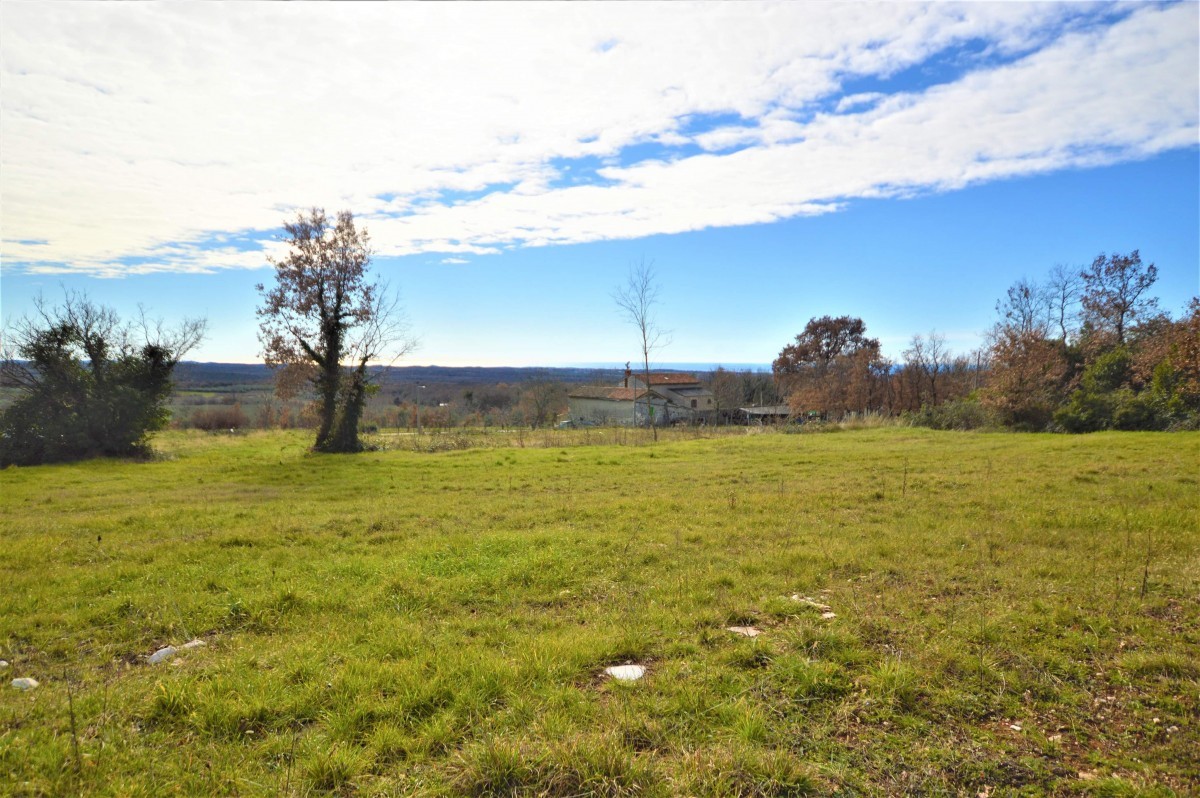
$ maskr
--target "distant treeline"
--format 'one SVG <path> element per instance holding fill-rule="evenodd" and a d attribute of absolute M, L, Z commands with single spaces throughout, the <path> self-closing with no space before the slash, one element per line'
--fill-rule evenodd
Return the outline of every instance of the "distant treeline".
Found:
<path fill-rule="evenodd" d="M 590 383 L 599 380 L 611 382 L 621 378 L 622 369 L 568 367 L 458 367 L 436 366 L 391 366 L 378 369 L 377 383 L 385 388 L 434 384 L 453 386 L 524 382 L 548 377 L 563 383 Z M 275 370 L 263 364 L 202 363 L 189 361 L 180 363 L 175 370 L 175 384 L 184 389 L 199 387 L 209 391 L 221 386 L 231 388 L 268 385 L 273 382 Z"/>
<path fill-rule="evenodd" d="M 615 385 L 623 379 L 624 370 L 567 368 L 487 368 L 415 367 L 386 369 L 369 399 L 363 418 L 366 428 L 415 428 L 549 426 L 567 411 L 567 394 L 574 385 Z M 307 395 L 282 401 L 273 391 L 273 372 L 265 366 L 235 366 L 231 371 L 225 364 L 181 364 L 176 396 L 172 400 L 173 426 L 213 430 L 248 428 L 310 428 L 317 422 Z M 729 411 L 748 404 L 776 404 L 783 401 L 773 374 L 763 371 L 717 371 L 696 374 L 703 381 L 721 390 L 717 397 L 722 413 L 709 420 L 720 421 Z M 230 380 L 230 374 L 238 374 L 240 381 Z"/>
<path fill-rule="evenodd" d="M 938 332 L 914 335 L 899 359 L 886 358 L 861 319 L 849 316 L 815 318 L 781 351 L 770 372 L 719 369 L 696 375 L 712 389 L 717 410 L 704 419 L 708 424 L 739 421 L 738 407 L 787 405 L 792 422 L 878 415 L 938 428 L 1001 428 L 1079 432 L 1107 429 L 1195 429 L 1200 427 L 1200 299 L 1194 298 L 1177 318 L 1160 309 L 1150 290 L 1158 275 L 1154 264 L 1144 264 L 1136 250 L 1128 254 L 1099 255 L 1086 269 L 1054 268 L 1042 281 L 1019 279 L 996 304 L 996 319 L 981 348 L 966 353 L 952 353 Z M 569 386 L 580 384 L 613 385 L 622 379 L 622 369 L 411 366 L 382 369 L 362 419 L 366 427 L 543 426 L 553 423 L 566 409 Z M 176 425 L 215 429 L 248 426 L 311 426 L 316 419 L 306 401 L 280 401 L 271 395 L 273 372 L 263 365 L 180 363 L 175 381 L 183 393 L 173 404 Z"/>

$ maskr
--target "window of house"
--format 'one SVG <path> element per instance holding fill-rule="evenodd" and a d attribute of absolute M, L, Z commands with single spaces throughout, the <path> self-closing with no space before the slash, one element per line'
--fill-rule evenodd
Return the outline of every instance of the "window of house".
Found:
<path fill-rule="evenodd" d="M 691 405 L 692 409 L 697 407 L 697 400 L 693 399 L 691 401 Z"/>

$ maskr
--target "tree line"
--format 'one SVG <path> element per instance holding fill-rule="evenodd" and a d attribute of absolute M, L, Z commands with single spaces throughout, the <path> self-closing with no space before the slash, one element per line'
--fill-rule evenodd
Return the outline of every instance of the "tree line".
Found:
<path fill-rule="evenodd" d="M 996 304 L 996 319 L 980 350 L 954 355 L 937 332 L 914 336 L 899 363 L 883 356 L 878 339 L 867 337 L 864 321 L 849 316 L 813 318 L 772 364 L 774 374 L 796 417 L 813 414 L 836 418 L 862 413 L 907 414 L 916 423 L 949 428 L 1000 426 L 1021 430 L 1083 432 L 1110 429 L 1137 430 L 1194 429 L 1200 426 L 1200 299 L 1194 297 L 1178 319 L 1161 310 L 1150 290 L 1157 278 L 1157 268 L 1134 252 L 1100 255 L 1079 271 L 1056 266 L 1042 281 L 1019 279 Z"/>

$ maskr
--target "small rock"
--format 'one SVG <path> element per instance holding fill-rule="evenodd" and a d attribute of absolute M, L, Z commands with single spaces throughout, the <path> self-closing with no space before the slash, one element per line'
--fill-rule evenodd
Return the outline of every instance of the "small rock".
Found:
<path fill-rule="evenodd" d="M 1078 778 L 1086 781 L 1095 780 L 1097 777 L 1097 773 L 1092 771 L 1079 771 L 1078 774 Z"/>
<path fill-rule="evenodd" d="M 5 660 L 0 660 L 0 671 L 9 667 L 9 662 Z"/>
<path fill-rule="evenodd" d="M 827 611 L 832 610 L 830 606 L 807 596 L 801 596 L 798 594 L 793 594 L 790 598 L 795 601 L 811 606 L 822 611 Z"/>
<path fill-rule="evenodd" d="M 195 639 L 191 641 L 180 646 L 180 649 L 191 649 L 206 646 L 206 642 L 200 639 Z"/>
<path fill-rule="evenodd" d="M 39 682 L 35 679 L 27 677 L 23 677 L 21 678 L 13 679 L 11 683 L 12 687 L 21 690 L 29 690 L 39 686 Z"/>
<path fill-rule="evenodd" d="M 761 634 L 760 630 L 751 626 L 733 626 L 727 627 L 727 631 L 749 638 L 755 638 Z"/>
<path fill-rule="evenodd" d="M 1011 724 L 1010 727 L 1011 730 L 1018 732 L 1022 731 L 1022 727 L 1018 724 Z"/>
<path fill-rule="evenodd" d="M 1062 734 L 1052 734 L 1047 739 L 1051 742 L 1060 742 L 1062 739 Z"/>
<path fill-rule="evenodd" d="M 644 676 L 646 670 L 644 666 L 633 664 L 627 664 L 628 665 L 610 666 L 605 668 L 604 673 L 613 678 L 623 681 L 636 681 Z"/>
<path fill-rule="evenodd" d="M 827 611 L 822 613 L 821 618 L 828 620 L 837 617 L 835 613 L 831 611 Z"/>
<path fill-rule="evenodd" d="M 173 646 L 167 646 L 158 650 L 149 656 L 147 660 L 148 664 L 157 664 L 173 656 L 177 653 L 177 649 Z"/>

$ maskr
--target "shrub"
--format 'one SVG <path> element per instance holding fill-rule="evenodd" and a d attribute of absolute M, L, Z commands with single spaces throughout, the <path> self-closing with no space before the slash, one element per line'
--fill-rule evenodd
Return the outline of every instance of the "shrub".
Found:
<path fill-rule="evenodd" d="M 1083 374 L 1079 389 L 1073 393 L 1067 403 L 1058 409 L 1054 416 L 1055 423 L 1068 432 L 1088 432 L 1106 429 L 1131 430 L 1163 430 L 1180 419 L 1176 417 L 1180 408 L 1178 403 L 1172 404 L 1168 373 L 1156 370 L 1156 380 L 1147 391 L 1136 392 L 1131 385 L 1131 357 L 1127 349 L 1120 347 L 1098 356 Z"/>
<path fill-rule="evenodd" d="M 151 330 L 143 322 L 144 344 L 134 345 L 134 327 L 123 324 L 112 310 L 98 306 L 75 294 L 68 294 L 62 306 L 52 308 L 38 301 L 39 318 L 19 322 L 12 336 L 16 353 L 6 354 L 2 367 L 5 382 L 19 386 L 20 396 L 0 417 L 0 466 L 48 463 L 98 456 L 128 456 L 146 453 L 149 432 L 165 427 L 169 416 L 166 405 L 171 389 L 171 374 L 180 357 L 202 339 L 205 324 L 201 321 L 187 321 L 177 331 Z"/>
<path fill-rule="evenodd" d="M 1000 426 L 1000 420 L 995 411 L 983 405 L 974 396 L 962 399 L 952 400 L 936 406 L 924 405 L 920 410 L 908 415 L 909 424 L 941 430 L 966 430 L 994 428 Z"/>
<path fill-rule="evenodd" d="M 1073 394 L 1067 403 L 1054 412 L 1054 423 L 1067 432 L 1076 433 L 1092 432 L 1110 428 L 1112 420 L 1114 403 L 1110 395 L 1093 393 L 1081 388 Z"/>

